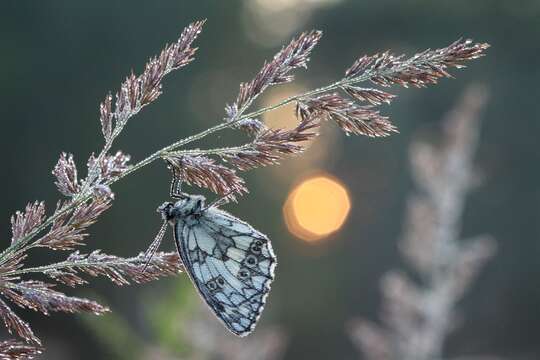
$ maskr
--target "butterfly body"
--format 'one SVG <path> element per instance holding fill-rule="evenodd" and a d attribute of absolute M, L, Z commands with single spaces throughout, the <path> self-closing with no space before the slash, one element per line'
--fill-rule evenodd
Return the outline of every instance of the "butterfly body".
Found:
<path fill-rule="evenodd" d="M 168 202 L 157 208 L 163 218 L 173 227 L 176 246 L 185 269 L 203 299 L 225 326 L 236 335 L 245 336 L 253 330 L 262 311 L 273 280 L 276 261 L 269 239 L 247 223 L 214 206 L 206 207 L 204 197 L 197 195 L 187 195 L 175 203 Z"/>

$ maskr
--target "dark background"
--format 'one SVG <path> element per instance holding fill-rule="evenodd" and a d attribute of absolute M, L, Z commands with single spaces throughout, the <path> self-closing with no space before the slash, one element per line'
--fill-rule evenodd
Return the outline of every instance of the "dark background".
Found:
<path fill-rule="evenodd" d="M 461 303 L 463 326 L 447 340 L 446 354 L 492 354 L 517 359 L 540 359 L 540 288 L 538 284 L 540 248 L 539 98 L 540 62 L 540 1 L 508 1 L 338 1 L 293 0 L 219 1 L 17 1 L 0 3 L 0 100 L 2 168 L 0 182 L 2 190 L 1 224 L 4 247 L 9 242 L 9 216 L 32 199 L 43 199 L 51 210 L 58 197 L 50 172 L 62 150 L 74 153 L 81 170 L 89 154 L 99 150 L 102 142 L 98 120 L 98 104 L 109 90 L 115 91 L 132 68 L 139 73 L 146 59 L 177 38 L 181 29 L 194 19 L 209 19 L 196 45 L 200 47 L 196 62 L 166 79 L 162 97 L 132 120 L 116 145 L 138 159 L 176 140 L 215 124 L 224 116 L 223 106 L 236 97 L 239 82 L 250 79 L 267 59 L 296 33 L 313 28 L 324 30 L 325 36 L 313 55 L 309 72 L 299 72 L 298 82 L 309 89 L 340 78 L 345 68 L 360 55 L 388 49 L 408 53 L 446 45 L 463 36 L 492 44 L 487 57 L 473 62 L 453 80 L 445 80 L 427 89 L 393 89 L 400 97 L 385 110 L 399 127 L 401 133 L 385 139 L 338 136 L 326 150 L 328 161 L 281 175 L 270 168 L 248 173 L 251 194 L 227 209 L 271 236 L 281 265 L 260 328 L 278 326 L 287 339 L 286 359 L 362 358 L 347 336 L 345 324 L 354 317 L 378 318 L 380 296 L 379 279 L 387 270 L 403 265 L 396 244 L 400 237 L 407 195 L 413 190 L 408 161 L 408 145 L 421 132 L 434 129 L 470 82 L 487 84 L 491 95 L 485 110 L 477 163 L 485 182 L 468 199 L 462 236 L 490 233 L 498 240 L 498 252 Z M 195 291 L 182 276 L 143 286 L 118 288 L 105 281 L 92 281 L 92 286 L 67 292 L 98 298 L 109 305 L 125 328 L 131 329 L 134 338 L 123 339 L 126 353 L 137 350 L 142 343 L 161 346 L 190 348 L 174 329 L 160 329 L 160 321 L 196 304 Z M 159 161 L 114 185 L 117 202 L 93 228 L 86 250 L 100 248 L 111 254 L 130 256 L 144 249 L 157 231 L 159 220 L 153 209 L 168 198 L 168 172 Z M 353 206 L 349 219 L 341 231 L 318 244 L 308 244 L 288 234 L 280 210 L 292 185 L 306 173 L 317 169 L 329 172 L 349 188 Z M 120 357 L 106 338 L 122 337 L 107 318 L 96 322 L 66 315 L 40 316 L 30 312 L 18 312 L 30 321 L 49 349 L 44 358 L 56 359 L 71 358 L 88 359 Z M 37 251 L 31 261 L 40 264 L 51 261 L 50 253 Z M 224 145 L 228 137 L 216 137 L 213 144 Z M 172 249 L 170 238 L 163 247 Z"/>

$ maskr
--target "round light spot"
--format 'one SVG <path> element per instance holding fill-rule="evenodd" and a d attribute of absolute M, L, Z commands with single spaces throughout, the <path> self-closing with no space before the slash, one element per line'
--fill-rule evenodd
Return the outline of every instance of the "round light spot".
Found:
<path fill-rule="evenodd" d="M 340 229 L 343 225 L 349 213 L 351 206 L 350 199 L 346 187 L 336 179 L 328 175 L 318 175 L 305 180 L 298 185 L 290 192 L 283 209 L 284 217 L 289 231 L 298 237 L 307 241 L 312 241 L 324 238 Z"/>

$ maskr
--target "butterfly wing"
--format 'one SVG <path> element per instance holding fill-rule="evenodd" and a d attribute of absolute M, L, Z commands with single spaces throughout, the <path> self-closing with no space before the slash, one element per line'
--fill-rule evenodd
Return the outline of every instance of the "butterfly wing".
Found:
<path fill-rule="evenodd" d="M 245 222 L 219 209 L 212 207 L 207 209 L 197 218 L 178 220 L 175 225 L 175 238 L 178 250 L 186 270 L 204 300 L 230 331 L 240 336 L 245 336 L 253 330 L 263 309 L 274 275 L 276 259 L 268 238 Z"/>

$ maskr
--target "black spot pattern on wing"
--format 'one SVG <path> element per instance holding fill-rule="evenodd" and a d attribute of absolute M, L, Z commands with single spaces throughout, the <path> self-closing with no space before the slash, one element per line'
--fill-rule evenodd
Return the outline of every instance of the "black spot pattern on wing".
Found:
<path fill-rule="evenodd" d="M 202 297 L 218 317 L 223 321 L 227 328 L 237 335 L 244 336 L 253 330 L 264 306 L 274 275 L 276 259 L 267 237 L 253 228 L 248 224 L 219 209 L 211 208 L 202 213 L 196 221 L 179 218 L 175 227 L 175 238 L 180 255 L 187 271 Z"/>

